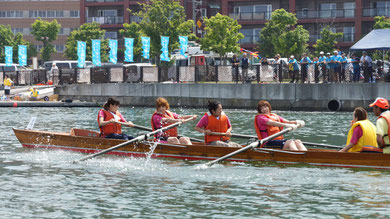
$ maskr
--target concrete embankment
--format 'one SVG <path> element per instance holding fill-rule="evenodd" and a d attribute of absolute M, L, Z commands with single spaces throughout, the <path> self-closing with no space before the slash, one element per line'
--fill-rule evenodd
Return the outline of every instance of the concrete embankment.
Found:
<path fill-rule="evenodd" d="M 109 97 L 115 97 L 120 100 L 122 105 L 139 106 L 154 106 L 156 97 L 166 97 L 172 107 L 206 107 L 207 101 L 211 99 L 220 101 L 224 108 L 242 108 L 255 109 L 259 100 L 267 100 L 272 104 L 273 109 L 284 110 L 304 110 L 325 111 L 332 110 L 351 111 L 358 106 L 362 106 L 366 107 L 379 96 L 390 99 L 390 85 L 385 83 L 371 84 L 275 84 L 200 84 L 148 84 L 144 83 L 134 84 L 122 83 L 124 84 L 82 84 L 62 86 L 55 89 L 55 93 L 60 95 L 60 99 L 74 99 L 91 102 L 104 102 Z"/>

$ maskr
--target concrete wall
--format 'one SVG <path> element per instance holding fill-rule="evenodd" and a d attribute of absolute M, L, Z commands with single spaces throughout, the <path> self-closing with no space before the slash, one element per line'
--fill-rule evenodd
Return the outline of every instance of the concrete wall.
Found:
<path fill-rule="evenodd" d="M 55 93 L 59 94 L 61 98 L 80 100 L 95 102 L 104 102 L 109 97 L 115 97 L 120 100 L 122 105 L 141 106 L 154 106 L 154 102 L 157 97 L 165 97 L 173 107 L 206 107 L 208 99 L 220 100 L 224 108 L 255 108 L 258 101 L 263 99 L 268 101 L 272 104 L 273 109 L 288 110 L 309 110 L 324 111 L 328 110 L 328 104 L 330 100 L 335 100 L 341 104 L 340 110 L 345 111 L 350 111 L 359 106 L 365 107 L 379 96 L 390 99 L 390 85 L 385 83 L 373 84 L 275 84 L 160 84 L 156 83 L 152 84 L 140 83 L 135 84 L 121 83 L 119 84 L 82 84 L 62 86 L 55 89 Z"/>

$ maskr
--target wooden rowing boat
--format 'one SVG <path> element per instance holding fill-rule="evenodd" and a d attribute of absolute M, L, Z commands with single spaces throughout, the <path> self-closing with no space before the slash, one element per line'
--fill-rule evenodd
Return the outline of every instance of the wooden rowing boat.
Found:
<path fill-rule="evenodd" d="M 273 161 L 292 164 L 303 163 L 320 166 L 347 167 L 369 168 L 382 169 L 390 169 L 390 154 L 374 153 L 340 153 L 335 150 L 317 149 L 310 149 L 305 152 L 297 152 L 263 148 L 257 148 L 236 155 L 228 159 L 230 161 L 237 161 L 241 162 L 252 161 Z M 14 129 L 14 132 L 23 147 L 32 148 L 60 149 L 87 153 L 95 153 L 124 142 L 124 140 L 110 139 L 99 138 L 99 133 L 92 131 L 80 129 L 73 129 L 68 133 Z M 238 149 L 234 148 L 206 145 L 201 143 L 194 143 L 194 145 L 178 145 L 158 143 L 151 157 L 156 158 L 173 158 L 191 160 L 213 160 Z M 146 157 L 150 149 L 154 142 L 146 141 L 125 146 L 120 149 L 109 152 L 111 154 L 123 156 Z"/>

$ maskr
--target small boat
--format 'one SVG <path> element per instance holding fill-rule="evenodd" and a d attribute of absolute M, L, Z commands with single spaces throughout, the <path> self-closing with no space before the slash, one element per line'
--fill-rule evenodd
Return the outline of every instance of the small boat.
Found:
<path fill-rule="evenodd" d="M 297 164 L 301 163 L 319 166 L 329 166 L 334 167 L 390 169 L 390 154 L 376 153 L 341 153 L 336 150 L 322 149 L 310 149 L 306 152 L 302 151 L 288 151 L 266 148 L 256 148 L 235 155 L 227 160 L 241 162 L 272 161 L 288 164 Z M 13 129 L 17 138 L 24 147 L 31 148 L 59 149 L 87 153 L 95 153 L 127 141 L 124 140 L 100 138 L 98 132 L 81 129 L 71 129 L 69 133 L 32 130 L 22 129 Z M 213 160 L 237 150 L 237 148 L 206 145 L 203 143 L 195 143 L 192 145 L 182 145 L 159 143 L 148 141 L 144 141 L 127 145 L 119 149 L 107 153 L 121 156 L 146 157 L 150 152 L 152 144 L 157 144 L 151 157 L 154 158 L 172 158 L 190 160 Z"/>

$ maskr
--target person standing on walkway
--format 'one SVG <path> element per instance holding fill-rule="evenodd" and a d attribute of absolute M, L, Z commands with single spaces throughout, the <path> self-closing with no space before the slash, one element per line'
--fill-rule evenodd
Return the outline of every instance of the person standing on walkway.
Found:
<path fill-rule="evenodd" d="M 327 77 L 327 79 L 326 83 L 331 81 L 330 75 L 331 73 L 331 68 L 333 64 L 332 65 L 331 59 L 331 55 L 328 51 L 327 56 L 325 59 L 326 67 Z"/>
<path fill-rule="evenodd" d="M 320 57 L 318 58 L 319 68 L 322 74 L 323 79 L 323 83 L 326 83 L 327 79 L 327 75 L 326 62 L 326 56 L 325 56 L 323 51 L 320 52 Z"/>
<path fill-rule="evenodd" d="M 360 61 L 362 64 L 363 70 L 364 82 L 367 83 L 371 82 L 372 80 L 373 75 L 372 74 L 372 60 L 370 56 L 368 56 L 366 51 L 363 51 L 363 54 L 360 60 Z"/>
<path fill-rule="evenodd" d="M 307 53 L 304 53 L 302 58 L 300 62 L 301 64 L 301 83 L 305 83 L 307 81 L 309 84 L 308 77 L 308 69 L 309 65 L 312 61 L 311 60 L 307 55 Z"/>
<path fill-rule="evenodd" d="M 373 103 L 369 105 L 369 106 L 373 108 L 374 115 L 378 117 L 377 121 L 376 122 L 376 140 L 378 144 L 379 147 L 383 149 L 383 153 L 386 154 L 390 154 L 390 143 L 389 139 L 390 131 L 389 126 L 390 128 L 390 118 L 389 103 L 387 99 L 378 97 Z"/>
<path fill-rule="evenodd" d="M 232 75 L 234 79 L 235 77 L 237 82 L 239 79 L 238 80 L 239 74 L 239 67 L 240 63 L 239 59 L 238 59 L 236 54 L 234 54 L 232 58 L 232 67 L 233 73 Z"/>
<path fill-rule="evenodd" d="M 352 58 L 353 72 L 353 82 L 355 83 L 357 82 L 358 84 L 360 77 L 360 58 L 354 54 Z"/>
<path fill-rule="evenodd" d="M 14 83 L 9 77 L 10 76 L 6 75 L 4 77 L 4 82 L 3 80 L 4 86 L 4 95 L 5 95 L 7 99 L 9 99 L 11 87 Z"/>
<path fill-rule="evenodd" d="M 242 58 L 241 60 L 242 76 L 242 83 L 245 83 L 248 78 L 248 71 L 249 65 L 249 61 L 247 57 L 247 55 L 248 54 L 244 53 Z"/>
<path fill-rule="evenodd" d="M 319 79 L 320 69 L 319 64 L 320 66 L 319 62 L 319 58 L 318 57 L 314 57 L 313 59 L 314 69 L 314 77 L 315 83 L 319 83 Z"/>
<path fill-rule="evenodd" d="M 291 79 L 290 83 L 294 83 L 294 79 L 295 81 L 295 78 L 297 83 L 299 79 L 299 66 L 297 61 L 294 57 L 293 54 L 291 57 L 290 55 L 289 64 L 289 69 L 292 80 Z"/>
<path fill-rule="evenodd" d="M 338 54 L 338 50 L 337 52 L 335 49 L 333 57 L 332 55 L 330 61 L 331 62 L 329 75 L 330 81 L 330 82 L 334 82 L 337 83 L 338 81 L 338 77 L 340 73 L 340 56 Z"/>
<path fill-rule="evenodd" d="M 283 79 L 282 74 L 282 60 L 279 58 L 281 57 L 280 54 L 276 54 L 274 59 L 272 63 L 274 68 L 274 74 L 273 78 L 275 82 L 276 81 L 282 82 Z"/>
<path fill-rule="evenodd" d="M 339 75 L 339 79 L 340 83 L 342 82 L 346 82 L 346 76 L 347 62 L 347 58 L 345 53 L 342 53 L 340 60 L 341 66 L 341 71 Z"/>

